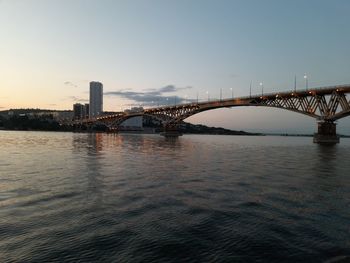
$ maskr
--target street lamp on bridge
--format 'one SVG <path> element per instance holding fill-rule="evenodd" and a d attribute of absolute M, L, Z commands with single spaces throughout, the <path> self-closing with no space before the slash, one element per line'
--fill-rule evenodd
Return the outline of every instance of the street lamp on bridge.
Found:
<path fill-rule="evenodd" d="M 262 82 L 259 83 L 261 84 L 259 84 L 262 90 L 262 97 L 264 92 L 264 87 Z"/>
<path fill-rule="evenodd" d="M 308 77 L 305 72 L 304 77 L 305 81 L 306 91 L 308 90 Z"/>
<path fill-rule="evenodd" d="M 231 97 L 233 100 L 233 88 L 230 88 L 231 92 Z"/>
<path fill-rule="evenodd" d="M 251 95 L 252 85 L 252 80 L 250 83 L 250 86 L 249 95 L 251 99 Z"/>
<path fill-rule="evenodd" d="M 210 98 L 209 97 L 209 91 L 206 91 L 207 96 L 208 98 L 208 102 Z"/>

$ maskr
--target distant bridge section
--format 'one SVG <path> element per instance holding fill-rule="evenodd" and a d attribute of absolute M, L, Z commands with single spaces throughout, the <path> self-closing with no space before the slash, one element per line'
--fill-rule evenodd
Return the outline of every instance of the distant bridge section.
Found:
<path fill-rule="evenodd" d="M 233 98 L 229 99 L 215 100 L 203 102 L 194 102 L 183 104 L 150 108 L 137 112 L 119 112 L 114 114 L 93 118 L 73 121 L 71 124 L 76 125 L 91 125 L 97 123 L 103 123 L 109 127 L 113 127 L 118 129 L 119 125 L 127 119 L 137 116 L 148 115 L 161 121 L 164 127 L 164 135 L 173 136 L 179 135 L 176 131 L 176 127 L 184 120 L 189 117 L 198 113 L 214 109 L 223 108 L 228 108 L 242 106 L 258 106 L 279 108 L 303 114 L 315 118 L 318 123 L 318 131 L 314 137 L 314 142 L 319 143 L 335 143 L 339 142 L 339 138 L 336 133 L 336 125 L 334 122 L 339 119 L 350 115 L 350 102 L 347 97 L 350 92 L 350 85 L 333 86 L 318 88 L 313 88 L 305 90 L 296 90 Z"/>

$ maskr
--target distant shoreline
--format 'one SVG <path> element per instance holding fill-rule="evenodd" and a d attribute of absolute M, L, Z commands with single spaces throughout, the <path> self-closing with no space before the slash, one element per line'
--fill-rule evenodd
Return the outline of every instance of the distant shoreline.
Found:
<path fill-rule="evenodd" d="M 11 131 L 32 132 L 61 132 L 82 133 L 96 133 L 117 134 L 153 134 L 158 135 L 161 133 L 159 132 L 136 131 L 127 131 L 125 130 L 117 132 L 109 131 L 89 130 L 49 130 L 29 129 L 6 129 L 2 127 L 0 127 L 0 131 Z M 250 133 L 246 132 L 240 133 L 239 132 L 235 134 L 233 132 L 232 134 L 228 133 L 214 133 L 205 132 L 207 133 L 201 132 L 196 133 L 192 132 L 183 132 L 184 135 L 221 135 L 242 136 L 266 136 L 265 134 L 257 133 Z"/>
<path fill-rule="evenodd" d="M 133 131 L 121 131 L 117 132 L 99 131 L 81 131 L 59 130 L 41 130 L 29 129 L 25 130 L 17 129 L 6 129 L 2 127 L 0 127 L 0 132 L 2 131 L 6 131 L 37 132 L 62 132 L 69 133 L 67 132 L 76 133 L 96 133 L 117 134 L 153 134 L 158 135 L 161 133 L 157 132 L 153 132 Z M 185 135 L 214 135 L 235 136 L 268 136 L 289 137 L 313 137 L 313 134 L 282 134 L 260 133 L 251 133 L 235 134 L 231 134 L 209 133 L 182 133 Z M 344 135 L 338 134 L 342 138 L 350 138 L 350 135 Z"/>

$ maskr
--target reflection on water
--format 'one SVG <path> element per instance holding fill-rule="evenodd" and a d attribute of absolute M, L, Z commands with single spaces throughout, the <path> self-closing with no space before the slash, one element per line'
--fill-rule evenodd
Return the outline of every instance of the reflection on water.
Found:
<path fill-rule="evenodd" d="M 299 261 L 325 261 L 345 257 L 350 254 L 349 224 L 350 220 L 350 183 L 349 168 L 350 140 L 343 139 L 340 145 L 328 147 L 313 144 L 310 138 L 219 136 L 185 136 L 171 140 L 155 135 L 138 135 L 20 132 L 0 132 L 0 262 L 78 261 L 87 262 L 114 262 L 137 261 L 168 262 Z"/>

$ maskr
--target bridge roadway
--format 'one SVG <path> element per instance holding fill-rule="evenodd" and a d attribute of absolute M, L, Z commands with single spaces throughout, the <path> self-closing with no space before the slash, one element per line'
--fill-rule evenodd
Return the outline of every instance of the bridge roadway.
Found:
<path fill-rule="evenodd" d="M 102 123 L 111 128 L 117 129 L 120 124 L 126 120 L 133 117 L 147 115 L 157 119 L 163 123 L 165 136 L 176 136 L 181 134 L 176 132 L 176 127 L 185 119 L 193 115 L 201 112 L 219 108 L 228 108 L 240 106 L 256 106 L 273 107 L 287 110 L 303 114 L 311 117 L 317 120 L 318 126 L 318 131 L 314 137 L 314 143 L 339 143 L 339 137 L 336 133 L 336 125 L 334 122 L 339 119 L 350 115 L 350 102 L 346 96 L 350 91 L 350 85 L 342 85 L 317 88 L 310 88 L 306 90 L 295 90 L 241 97 L 236 97 L 228 99 L 215 100 L 203 102 L 193 102 L 182 104 L 149 108 L 138 112 L 120 112 L 95 118 L 76 120 L 71 123 L 73 125 L 92 125 L 98 123 Z"/>

